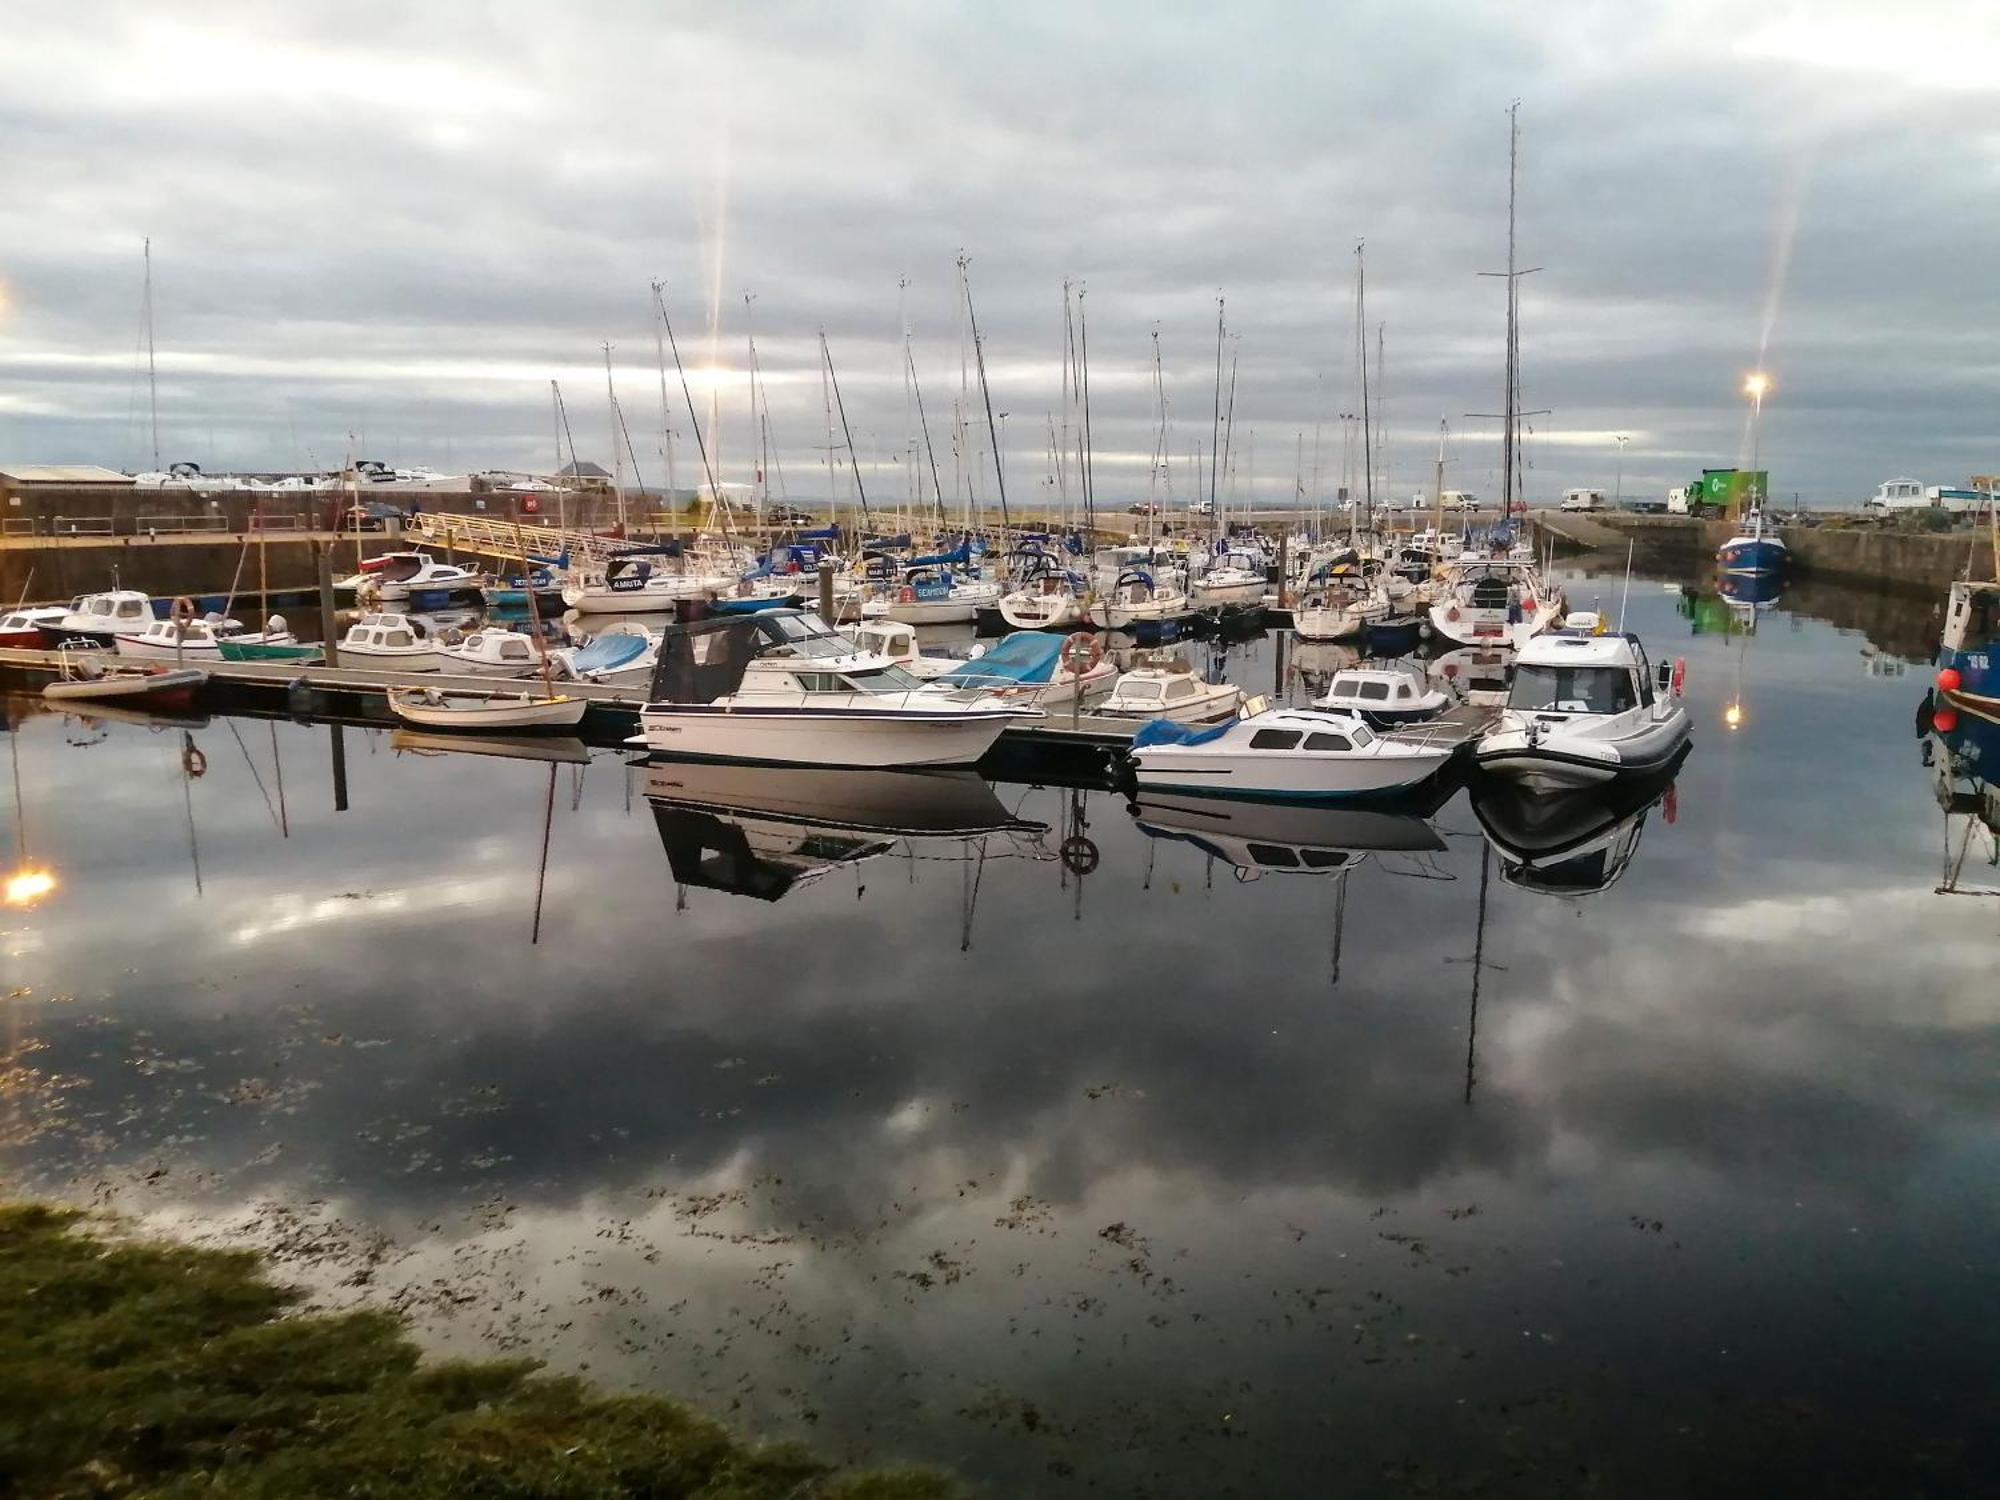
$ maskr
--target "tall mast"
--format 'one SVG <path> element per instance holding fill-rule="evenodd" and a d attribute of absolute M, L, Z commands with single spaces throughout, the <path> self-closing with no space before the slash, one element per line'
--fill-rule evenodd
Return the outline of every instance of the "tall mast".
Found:
<path fill-rule="evenodd" d="M 1004 470 L 983 355 L 983 344 L 978 330 L 967 272 L 970 260 L 962 254 L 958 261 L 965 298 L 966 309 L 981 392 L 987 416 L 990 440 L 993 446 L 1003 531 L 1011 528 L 1004 478 Z"/>
<path fill-rule="evenodd" d="M 1067 460 L 1075 351 L 1074 323 L 1071 300 L 1071 283 L 1066 277 L 1062 284 L 1064 299 L 1064 341 L 1060 399 L 1062 415 L 1060 440 L 1057 449 L 1056 481 L 1063 524 L 1067 525 L 1069 518 L 1069 496 L 1067 486 Z"/>
<path fill-rule="evenodd" d="M 757 357 L 751 316 L 754 293 L 746 289 L 743 294 L 746 312 L 746 355 L 749 378 L 749 413 L 751 426 L 750 459 L 753 469 L 751 499 L 758 521 L 761 525 L 764 498 L 763 483 L 763 465 L 760 448 L 761 423 L 759 419 L 759 383 Z"/>
<path fill-rule="evenodd" d="M 603 345 L 614 476 L 613 483 L 620 535 L 626 535 L 626 509 L 623 480 L 623 451 L 620 441 L 619 422 L 610 355 L 611 345 L 606 340 Z"/>
<path fill-rule="evenodd" d="M 932 446 L 915 367 L 910 335 L 906 329 L 905 338 L 906 372 L 909 386 L 913 394 L 924 446 L 932 481 L 933 493 L 937 510 L 937 521 L 941 528 L 949 525 L 934 450 Z"/>
<path fill-rule="evenodd" d="M 1085 530 L 1094 532 L 1096 523 L 1094 496 L 1094 449 L 1092 441 L 1090 412 L 1087 326 L 1084 304 L 1085 286 L 1079 285 L 1077 299 L 1082 397 L 1083 437 L 1085 458 L 1082 479 Z"/>
<path fill-rule="evenodd" d="M 1218 292 L 1217 303 L 1218 313 L 1214 392 L 1209 472 L 1209 500 L 1211 512 L 1215 511 L 1217 498 L 1217 463 L 1220 447 L 1222 352 L 1224 335 L 1224 298 Z"/>
<path fill-rule="evenodd" d="M 155 472 L 159 471 L 161 463 L 160 451 L 154 331 L 154 312 L 150 252 L 150 236 L 144 239 L 144 317 L 148 370 L 149 397 L 151 421 L 151 445 L 153 468 Z"/>
<path fill-rule="evenodd" d="M 1365 242 L 1357 242 L 1356 319 L 1360 366 L 1361 402 L 1360 420 L 1363 440 L 1363 486 L 1366 515 L 1364 530 L 1373 533 L 1374 478 L 1373 451 L 1373 421 L 1370 397 L 1365 311 Z"/>
<path fill-rule="evenodd" d="M 656 302 L 669 349 L 672 355 L 683 391 L 684 403 L 689 414 L 691 430 L 694 434 L 712 504 L 719 495 L 714 468 L 710 463 L 708 446 L 703 437 L 700 420 L 694 405 L 684 366 L 678 353 L 677 342 L 665 307 L 662 283 L 655 283 Z"/>
<path fill-rule="evenodd" d="M 662 428 L 662 454 L 668 491 L 667 510 L 673 509 L 673 491 L 678 487 L 673 446 L 673 435 L 666 378 L 666 351 L 662 328 L 665 320 L 663 298 L 663 282 L 655 279 L 651 284 L 656 306 L 654 325 Z"/>
<path fill-rule="evenodd" d="M 819 335 L 823 360 L 848 453 L 856 492 L 862 509 L 864 528 L 873 528 L 872 516 L 861 475 L 849 425 L 825 334 L 822 328 Z"/>
<path fill-rule="evenodd" d="M 1516 251 L 1516 199 L 1518 156 L 1518 100 L 1509 107 L 1509 181 L 1507 247 L 1507 269 L 1503 272 L 1481 272 L 1483 276 L 1504 278 L 1506 286 L 1506 328 L 1503 412 L 1498 414 L 1503 424 L 1501 517 L 1504 522 L 1512 516 L 1519 462 L 1518 428 L 1523 415 L 1540 415 L 1544 412 L 1524 413 L 1519 406 L 1518 279 L 1538 271 L 1540 267 L 1518 269 Z"/>

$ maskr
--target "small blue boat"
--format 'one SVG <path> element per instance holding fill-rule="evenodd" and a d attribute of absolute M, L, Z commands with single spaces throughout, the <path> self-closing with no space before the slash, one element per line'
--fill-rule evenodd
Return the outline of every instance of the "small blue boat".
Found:
<path fill-rule="evenodd" d="M 2000 583 L 1960 581 L 1951 585 L 1938 657 L 1938 687 L 1949 701 L 1988 715 L 2000 715 Z"/>
<path fill-rule="evenodd" d="M 1763 516 L 1761 510 L 1747 513 L 1738 534 L 1722 544 L 1717 553 L 1718 564 L 1724 573 L 1735 575 L 1777 574 L 1785 571 L 1789 558 L 1787 545 L 1774 533 L 1767 533 Z"/>

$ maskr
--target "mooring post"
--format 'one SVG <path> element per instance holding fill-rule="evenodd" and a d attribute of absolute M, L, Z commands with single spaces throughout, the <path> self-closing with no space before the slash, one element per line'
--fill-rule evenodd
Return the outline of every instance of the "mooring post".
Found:
<path fill-rule="evenodd" d="M 339 665 L 337 639 L 338 634 L 332 571 L 331 548 L 326 544 L 315 542 L 314 547 L 317 561 L 319 601 L 323 619 L 323 650 L 326 666 L 336 669 Z M 341 798 L 344 802 L 344 770 L 343 766 Z"/>
<path fill-rule="evenodd" d="M 830 559 L 822 555 L 817 573 L 819 613 L 829 626 L 836 624 L 834 605 L 834 579 Z"/>
<path fill-rule="evenodd" d="M 329 724 L 334 807 L 335 812 L 346 812 L 349 806 L 343 727 L 338 721 Z"/>
<path fill-rule="evenodd" d="M 1278 567 L 1277 594 L 1278 606 L 1280 610 L 1289 609 L 1288 572 L 1288 551 L 1289 535 L 1288 531 L 1280 534 L 1278 545 L 1277 561 Z"/>

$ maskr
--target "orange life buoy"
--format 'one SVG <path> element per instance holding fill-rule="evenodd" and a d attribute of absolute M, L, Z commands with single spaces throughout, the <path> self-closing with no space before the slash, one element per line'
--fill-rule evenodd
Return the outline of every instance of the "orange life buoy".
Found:
<path fill-rule="evenodd" d="M 1060 655 L 1061 663 L 1075 676 L 1080 677 L 1093 670 L 1103 660 L 1104 644 L 1098 636 L 1078 630 L 1065 638 Z"/>
<path fill-rule="evenodd" d="M 898 596 L 899 602 L 908 604 L 916 602 L 916 592 L 914 588 L 906 585 L 900 588 Z"/>
<path fill-rule="evenodd" d="M 170 608 L 170 618 L 178 622 L 192 621 L 198 612 L 193 601 L 189 596 L 179 596 L 174 599 Z"/>

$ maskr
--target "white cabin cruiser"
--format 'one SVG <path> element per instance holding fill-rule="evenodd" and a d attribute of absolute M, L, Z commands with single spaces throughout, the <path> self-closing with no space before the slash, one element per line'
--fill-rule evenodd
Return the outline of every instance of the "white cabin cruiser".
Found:
<path fill-rule="evenodd" d="M 664 632 L 651 700 L 640 713 L 641 733 L 628 742 L 676 756 L 786 764 L 861 766 L 967 765 L 978 760 L 1008 726 L 1042 718 L 1041 712 L 983 694 L 941 697 L 888 658 L 864 651 L 812 613 L 780 609 L 677 625 Z"/>
<path fill-rule="evenodd" d="M 1179 723 L 1209 723 L 1236 717 L 1245 699 L 1241 689 L 1229 683 L 1216 684 L 1203 681 L 1183 657 L 1170 662 L 1137 666 L 1119 678 L 1111 693 L 1095 711 L 1105 717 L 1133 720 L 1169 719 Z"/>
<path fill-rule="evenodd" d="M 78 607 L 79 601 L 67 605 L 39 606 L 15 610 L 0 617 L 0 647 L 41 648 L 47 643 L 46 631 L 59 628 L 61 621 Z"/>
<path fill-rule="evenodd" d="M 1109 693 L 1120 676 L 1115 664 L 1103 658 L 1101 645 L 1090 635 L 1059 637 L 1044 632 L 1022 631 L 1013 633 L 989 649 L 933 677 L 926 691 L 955 697 L 988 695 L 1010 702 L 1040 707 L 1065 706 Z M 1070 643 L 1078 643 L 1083 660 L 1078 661 Z"/>
<path fill-rule="evenodd" d="M 221 660 L 220 641 L 225 638 L 262 641 L 264 636 L 245 636 L 239 621 L 212 614 L 206 618 L 154 619 L 142 631 L 116 636 L 113 644 L 119 655 L 155 659 L 189 658 L 207 660 Z M 292 639 L 287 634 L 285 644 Z"/>
<path fill-rule="evenodd" d="M 500 628 L 486 628 L 471 632 L 454 641 L 442 642 L 434 648 L 443 661 L 445 672 L 477 675 L 524 676 L 540 669 L 543 653 L 529 635 Z"/>
<path fill-rule="evenodd" d="M 1325 693 L 1313 700 L 1313 708 L 1354 713 L 1375 729 L 1414 724 L 1435 718 L 1458 701 L 1454 691 L 1431 680 L 1419 665 L 1404 660 L 1342 670 L 1335 674 Z"/>
<path fill-rule="evenodd" d="M 1212 565 L 1193 579 L 1192 598 L 1197 610 L 1229 606 L 1253 606 L 1261 603 L 1268 587 L 1266 571 L 1254 554 L 1231 551 L 1218 556 Z"/>
<path fill-rule="evenodd" d="M 1498 558 L 1466 557 L 1456 564 L 1446 593 L 1429 609 L 1429 623 L 1434 636 L 1461 646 L 1499 645 L 1518 649 L 1553 625 L 1561 615 L 1560 591 L 1546 583 L 1532 559 L 1511 557 Z"/>
<path fill-rule="evenodd" d="M 146 593 L 130 590 L 113 590 L 82 596 L 57 623 L 42 627 L 51 645 L 59 647 L 65 643 L 72 643 L 113 647 L 118 636 L 143 632 L 156 621 L 151 599 Z"/>
<path fill-rule="evenodd" d="M 1316 800 L 1379 796 L 1405 791 L 1429 780 L 1452 760 L 1456 748 L 1448 743 L 1428 744 L 1416 738 L 1379 736 L 1352 715 L 1283 708 L 1270 710 L 1205 730 L 1158 719 L 1140 728 L 1128 753 L 1139 786 L 1200 793 L 1211 796 L 1286 797 Z"/>
<path fill-rule="evenodd" d="M 420 593 L 452 593 L 477 591 L 483 580 L 478 572 L 438 561 L 425 552 L 388 552 L 363 562 L 359 572 L 338 582 L 336 587 L 383 600 L 403 600 Z"/>
<path fill-rule="evenodd" d="M 452 664 L 449 658 L 418 630 L 412 618 L 405 614 L 367 614 L 349 626 L 336 649 L 344 664 L 349 660 L 381 663 L 404 671 L 419 672 L 443 670 Z"/>
<path fill-rule="evenodd" d="M 1562 630 L 1528 643 L 1517 662 L 1507 707 L 1495 728 L 1477 742 L 1474 759 L 1482 770 L 1521 781 L 1531 792 L 1552 793 L 1658 772 L 1678 755 L 1691 736 L 1690 718 L 1679 696 L 1683 668 L 1663 666 L 1656 682 L 1636 635 L 1603 633 L 1600 616 L 1581 611 L 1568 617 Z"/>
<path fill-rule="evenodd" d="M 1108 589 L 1094 590 L 1086 611 L 1089 622 L 1097 628 L 1126 631 L 1167 624 L 1193 615 L 1194 606 L 1186 592 L 1169 580 L 1162 582 L 1150 566 L 1136 565 L 1118 571 Z"/>
<path fill-rule="evenodd" d="M 582 645 L 551 648 L 548 654 L 559 675 L 572 680 L 641 687 L 650 684 L 659 642 L 658 633 L 637 622 L 619 622 L 604 628 Z"/>
<path fill-rule="evenodd" d="M 586 569 L 562 588 L 563 602 L 580 613 L 656 613 L 674 611 L 682 601 L 710 594 L 732 595 L 739 581 L 736 575 L 682 571 L 661 572 L 655 566 L 656 561 L 684 556 L 679 546 L 665 545 L 651 548 L 633 548 L 610 559 L 601 569 Z"/>

